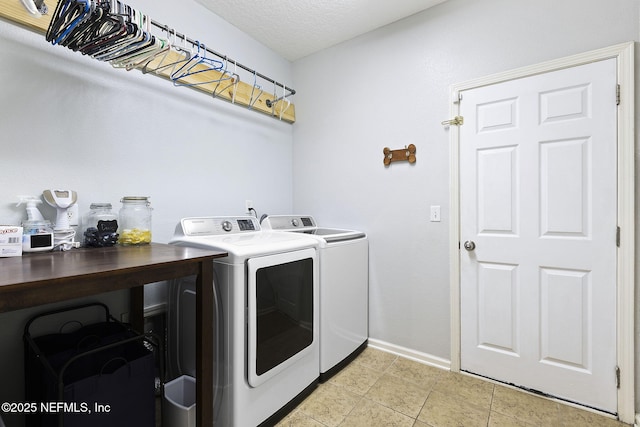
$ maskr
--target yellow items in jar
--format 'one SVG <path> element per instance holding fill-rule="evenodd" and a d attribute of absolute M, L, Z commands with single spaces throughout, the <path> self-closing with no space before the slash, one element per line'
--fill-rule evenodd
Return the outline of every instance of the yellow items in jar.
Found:
<path fill-rule="evenodd" d="M 132 229 L 126 229 L 121 231 L 119 236 L 118 243 L 125 245 L 135 245 L 146 244 L 151 242 L 151 231 L 147 229 L 139 229 L 136 228 Z"/>

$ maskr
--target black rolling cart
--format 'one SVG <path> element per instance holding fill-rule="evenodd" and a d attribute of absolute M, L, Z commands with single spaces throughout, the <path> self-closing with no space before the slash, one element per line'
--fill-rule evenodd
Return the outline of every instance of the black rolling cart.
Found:
<path fill-rule="evenodd" d="M 164 360 L 161 340 L 153 334 L 141 334 L 134 331 L 128 325 L 118 321 L 110 315 L 108 307 L 101 303 L 92 303 L 41 313 L 31 318 L 25 326 L 23 338 L 25 351 L 25 401 L 32 404 L 25 417 L 27 427 L 155 427 L 156 375 L 163 379 Z M 56 315 L 63 313 L 67 316 L 77 310 L 93 310 L 104 311 L 104 320 L 86 325 L 78 321 L 65 322 L 59 326 L 59 332 L 33 337 L 31 330 L 34 321 L 55 322 Z M 70 323 L 76 324 L 73 331 L 64 333 Z"/>

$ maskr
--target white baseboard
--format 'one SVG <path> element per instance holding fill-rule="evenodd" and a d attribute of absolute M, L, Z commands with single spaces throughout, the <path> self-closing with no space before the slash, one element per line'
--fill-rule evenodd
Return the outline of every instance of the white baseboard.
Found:
<path fill-rule="evenodd" d="M 368 341 L 368 346 L 390 353 L 416 361 L 422 363 L 432 366 L 448 370 L 450 370 L 451 362 L 445 359 L 425 353 L 420 352 L 404 347 L 382 341 L 377 339 L 369 338 Z"/>
<path fill-rule="evenodd" d="M 635 421 L 634 426 L 636 427 L 640 427 L 640 413 L 636 413 L 635 417 Z"/>

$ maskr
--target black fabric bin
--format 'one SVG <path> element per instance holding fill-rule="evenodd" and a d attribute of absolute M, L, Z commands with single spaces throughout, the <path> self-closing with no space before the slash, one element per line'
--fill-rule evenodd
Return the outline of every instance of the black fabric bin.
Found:
<path fill-rule="evenodd" d="M 110 316 L 108 309 L 104 304 L 95 303 L 38 314 L 28 321 L 24 332 L 25 354 L 25 401 L 37 403 L 37 410 L 25 418 L 27 427 L 125 427 L 129 426 L 144 427 L 155 427 L 155 355 L 147 346 L 157 346 L 158 342 L 151 334 L 141 335 Z M 69 311 L 85 309 L 96 307 L 105 311 L 105 321 L 84 326 L 72 332 L 49 334 L 33 338 L 30 332 L 31 324 L 37 319 Z"/>

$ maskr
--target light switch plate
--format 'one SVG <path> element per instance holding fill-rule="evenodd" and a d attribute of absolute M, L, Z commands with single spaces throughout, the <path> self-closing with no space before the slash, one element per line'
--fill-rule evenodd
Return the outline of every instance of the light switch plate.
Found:
<path fill-rule="evenodd" d="M 441 220 L 441 213 L 440 206 L 431 206 L 430 209 L 430 221 L 433 222 L 440 222 Z"/>

